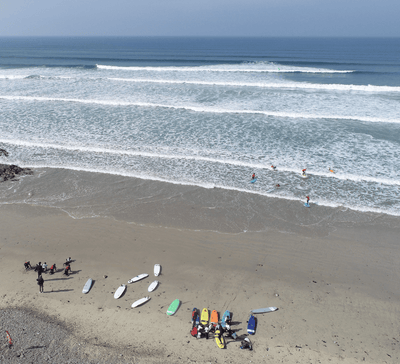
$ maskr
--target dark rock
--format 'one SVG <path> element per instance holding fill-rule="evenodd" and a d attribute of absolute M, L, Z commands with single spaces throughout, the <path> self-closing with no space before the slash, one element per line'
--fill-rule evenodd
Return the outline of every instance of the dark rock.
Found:
<path fill-rule="evenodd" d="M 10 165 L 0 164 L 0 178 L 3 178 L 3 182 L 9 180 L 14 180 L 16 176 L 27 175 L 32 175 L 33 173 L 32 169 L 26 168 L 22 168 L 18 166 L 14 165 Z M 1 150 L 0 148 L 0 152 L 1 154 Z"/>

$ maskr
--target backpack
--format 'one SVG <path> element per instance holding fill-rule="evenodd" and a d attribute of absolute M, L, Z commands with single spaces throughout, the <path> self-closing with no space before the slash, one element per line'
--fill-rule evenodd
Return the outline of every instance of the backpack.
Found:
<path fill-rule="evenodd" d="M 197 333 L 198 333 L 197 327 L 195 327 L 190 331 L 192 332 L 190 332 L 193 337 L 197 337 Z"/>

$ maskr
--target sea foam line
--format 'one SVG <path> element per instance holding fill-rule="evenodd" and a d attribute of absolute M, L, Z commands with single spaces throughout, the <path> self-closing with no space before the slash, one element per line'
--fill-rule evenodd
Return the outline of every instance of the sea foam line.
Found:
<path fill-rule="evenodd" d="M 374 117 L 362 116 L 334 115 L 323 115 L 299 113 L 281 112 L 261 110 L 241 110 L 207 107 L 203 107 L 180 105 L 172 105 L 143 102 L 131 102 L 112 100 L 76 99 L 57 98 L 26 96 L 0 96 L 0 99 L 15 101 L 19 100 L 24 101 L 35 101 L 66 102 L 71 102 L 87 104 L 92 104 L 112 106 L 128 106 L 149 107 L 153 107 L 186 110 L 197 112 L 224 114 L 258 114 L 268 116 L 292 118 L 319 119 L 331 119 L 350 120 L 370 122 L 400 123 L 400 119 L 391 119 Z"/>
<path fill-rule="evenodd" d="M 97 69 L 110 70 L 141 71 L 160 72 L 166 72 L 170 71 L 175 72 L 230 72 L 241 73 L 239 72 L 248 73 L 330 73 L 328 74 L 337 73 L 351 73 L 355 71 L 351 70 L 341 70 L 319 69 L 309 69 L 303 68 L 287 69 L 282 66 L 277 66 L 273 69 L 249 68 L 243 68 L 239 67 L 235 68 L 231 67 L 206 67 L 202 66 L 194 67 L 177 67 L 173 66 L 169 67 L 152 67 L 148 66 L 144 67 L 130 66 L 118 66 L 100 65 L 96 65 Z"/>
<path fill-rule="evenodd" d="M 108 78 L 108 80 L 141 83 L 149 83 L 172 84 L 189 84 L 196 85 L 219 86 L 249 87 L 284 89 L 316 89 L 327 90 L 350 91 L 377 92 L 400 92 L 400 87 L 385 86 L 365 85 L 325 84 L 297 83 L 291 82 L 281 83 L 239 82 L 229 82 L 207 81 L 191 81 L 169 80 L 139 79 L 125 78 Z"/>
<path fill-rule="evenodd" d="M 78 167 L 69 165 L 52 165 L 30 164 L 22 164 L 18 164 L 23 168 L 41 168 L 64 169 L 93 173 L 97 173 L 108 174 L 140 179 L 186 186 L 194 186 L 209 189 L 219 188 L 220 189 L 245 193 L 279 199 L 294 201 L 299 201 L 303 202 L 303 199 L 293 196 L 275 195 L 269 192 L 258 191 L 210 183 L 201 183 L 194 181 L 179 181 L 146 174 L 121 172 L 120 170 L 108 169 L 94 169 L 82 167 Z M 363 207 L 340 204 L 329 201 L 314 199 L 318 206 L 324 206 L 334 208 L 345 208 L 360 212 L 369 212 L 381 214 L 385 214 L 395 216 L 400 216 L 399 212 L 388 211 L 376 208 Z"/>
<path fill-rule="evenodd" d="M 168 84 L 182 84 L 212 86 L 250 87 L 279 89 L 314 89 L 321 90 L 344 91 L 378 92 L 400 92 L 400 87 L 390 86 L 367 85 L 325 84 L 318 84 L 297 82 L 268 83 L 258 82 L 246 82 L 214 81 L 169 80 L 165 79 L 126 78 L 115 78 L 105 78 L 104 79 L 112 81 L 143 83 Z M 0 79 L 22 80 L 37 79 L 57 79 L 92 80 L 102 80 L 103 78 L 87 77 L 55 76 L 31 75 L 26 75 L 22 76 L 18 75 L 0 75 Z"/>
<path fill-rule="evenodd" d="M 20 140 L 0 139 L 0 143 L 16 146 L 21 146 L 31 148 L 49 148 L 59 150 L 98 153 L 114 155 L 124 155 L 136 157 L 140 157 L 157 158 L 169 160 L 184 160 L 201 161 L 225 165 L 229 165 L 252 169 L 270 170 L 270 164 L 268 164 L 246 162 L 230 159 L 222 159 L 193 155 L 161 154 L 152 152 L 125 150 L 113 149 L 94 147 L 85 147 L 77 145 L 71 146 L 62 145 L 51 143 L 42 143 Z M 333 178 L 341 180 L 350 180 L 356 182 L 367 182 L 388 185 L 396 185 L 400 186 L 400 180 L 392 180 L 385 178 L 375 178 L 375 177 L 346 174 L 329 173 L 314 171 L 307 171 L 307 174 L 311 176 L 318 176 L 328 178 Z M 296 175 L 300 173 L 300 169 L 280 167 L 278 170 L 272 171 L 272 173 L 283 172 L 295 173 Z"/>

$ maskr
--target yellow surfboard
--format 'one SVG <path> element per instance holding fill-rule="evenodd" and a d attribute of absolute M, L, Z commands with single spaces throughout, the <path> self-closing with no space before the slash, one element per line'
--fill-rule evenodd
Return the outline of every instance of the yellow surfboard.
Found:
<path fill-rule="evenodd" d="M 211 313 L 210 320 L 211 323 L 216 324 L 218 323 L 218 312 L 215 310 L 214 309 Z"/>
<path fill-rule="evenodd" d="M 203 325 L 208 325 L 209 319 L 209 312 L 207 308 L 203 308 L 201 315 L 200 322 Z"/>
<path fill-rule="evenodd" d="M 215 340 L 219 348 L 224 349 L 225 347 L 225 339 L 221 332 L 220 328 L 219 328 L 215 330 Z"/>

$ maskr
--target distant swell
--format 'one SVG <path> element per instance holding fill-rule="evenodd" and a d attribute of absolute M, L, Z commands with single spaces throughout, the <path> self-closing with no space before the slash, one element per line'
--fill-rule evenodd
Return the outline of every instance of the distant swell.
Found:
<path fill-rule="evenodd" d="M 52 102 L 71 102 L 87 104 L 92 104 L 112 106 L 127 106 L 150 107 L 177 109 L 199 112 L 222 114 L 222 113 L 243 114 L 258 114 L 268 116 L 291 118 L 322 119 L 329 119 L 352 120 L 370 122 L 400 123 L 400 119 L 391 119 L 362 116 L 338 115 L 323 115 L 299 113 L 281 112 L 261 110 L 239 110 L 208 107 L 204 107 L 181 105 L 175 105 L 159 104 L 143 102 L 135 102 L 111 100 L 75 99 L 41 97 L 27 96 L 0 96 L 0 99 L 15 101 L 36 101 L 43 102 L 47 101 Z"/>
<path fill-rule="evenodd" d="M 244 67 L 223 66 L 207 67 L 202 66 L 194 67 L 173 67 L 175 66 L 167 67 L 143 67 L 131 66 L 127 67 L 119 66 L 96 65 L 98 69 L 111 70 L 140 71 L 163 72 L 234 72 L 257 73 L 330 73 L 328 74 L 337 73 L 352 73 L 352 70 L 332 70 L 328 69 L 286 68 L 284 66 L 280 67 L 271 65 L 267 68 L 254 67 L 254 68 L 248 66 Z"/>

